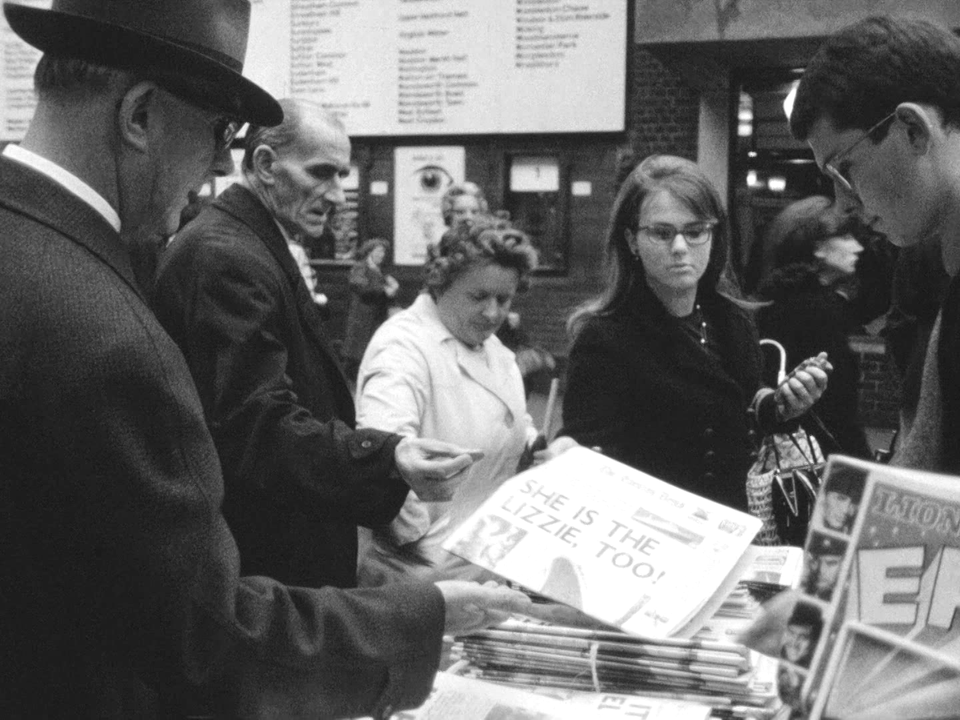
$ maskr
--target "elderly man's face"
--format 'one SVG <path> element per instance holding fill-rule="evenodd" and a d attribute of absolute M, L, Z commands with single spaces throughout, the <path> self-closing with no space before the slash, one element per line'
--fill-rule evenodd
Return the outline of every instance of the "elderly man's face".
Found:
<path fill-rule="evenodd" d="M 320 124 L 306 123 L 298 142 L 280 151 L 274 172 L 275 182 L 268 189 L 277 220 L 292 234 L 315 238 L 321 234 L 332 210 L 346 202 L 342 182 L 348 173 L 351 147 L 348 136 L 338 129 Z"/>

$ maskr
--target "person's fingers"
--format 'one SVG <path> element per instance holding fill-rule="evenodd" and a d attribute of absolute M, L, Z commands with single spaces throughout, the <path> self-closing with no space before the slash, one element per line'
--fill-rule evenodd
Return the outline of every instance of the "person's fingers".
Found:
<path fill-rule="evenodd" d="M 787 621 L 790 617 L 799 595 L 794 589 L 779 593 L 763 605 L 759 614 L 751 625 L 738 637 L 738 642 L 749 648 L 769 656 L 776 657 L 779 653 L 783 635 L 786 629 Z"/>

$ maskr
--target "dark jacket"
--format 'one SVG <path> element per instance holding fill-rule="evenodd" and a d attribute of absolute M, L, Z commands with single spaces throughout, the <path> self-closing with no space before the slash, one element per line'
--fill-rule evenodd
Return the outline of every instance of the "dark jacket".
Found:
<path fill-rule="evenodd" d="M 220 692 L 223 710 L 237 716 L 298 718 L 345 717 L 415 704 L 425 698 L 438 663 L 444 619 L 443 598 L 433 586 L 401 586 L 374 592 L 290 589 L 265 578 L 240 578 L 238 549 L 220 511 L 224 488 L 216 452 L 184 357 L 154 317 L 137 288 L 125 244 L 97 212 L 58 185 L 18 163 L 0 157 L 0 471 L 0 718 L 154 718 L 157 695 L 165 686 L 206 681 Z"/>
<path fill-rule="evenodd" d="M 645 286 L 633 292 L 620 307 L 607 316 L 591 318 L 576 339 L 570 353 L 567 386 L 563 406 L 564 431 L 585 446 L 599 446 L 604 454 L 677 486 L 732 507 L 747 511 L 745 481 L 756 439 L 747 409 L 761 385 L 761 359 L 756 332 L 747 312 L 715 293 L 700 299 L 710 333 L 719 340 L 722 362 L 708 353 L 683 330 L 678 320 L 669 315 L 658 299 Z M 765 427 L 772 423 L 772 403 L 764 403 L 762 413 Z"/>
<path fill-rule="evenodd" d="M 849 335 L 858 325 L 847 300 L 833 290 L 820 284 L 814 271 L 794 266 L 777 273 L 762 290 L 763 298 L 774 302 L 760 311 L 759 326 L 761 336 L 779 341 L 787 351 L 787 371 L 805 359 L 825 350 L 833 367 L 826 390 L 813 409 L 837 442 L 838 447 L 808 419 L 802 421 L 806 429 L 817 438 L 826 453 L 839 452 L 868 460 L 871 455 L 864 430 L 858 420 L 860 368 L 858 356 L 849 346 Z"/>
<path fill-rule="evenodd" d="M 355 360 L 358 365 L 372 336 L 387 317 L 390 300 L 386 294 L 385 276 L 379 268 L 371 267 L 365 259 L 355 263 L 350 272 L 349 281 L 351 295 L 342 350 L 343 357 Z"/>
<path fill-rule="evenodd" d="M 943 302 L 938 351 L 938 364 L 942 409 L 943 466 L 936 470 L 960 476 L 960 278 L 955 277 L 951 279 Z"/>
<path fill-rule="evenodd" d="M 223 467 L 226 486 L 224 513 L 240 547 L 244 574 L 267 574 L 291 585 L 352 587 L 356 585 L 357 527 L 388 524 L 399 511 L 409 488 L 394 471 L 394 450 L 400 436 L 372 430 L 354 431 L 355 411 L 349 387 L 324 336 L 321 319 L 280 230 L 262 203 L 248 190 L 238 185 L 230 188 L 183 230 L 161 257 L 153 302 L 158 318 L 183 351 L 198 388 Z"/>

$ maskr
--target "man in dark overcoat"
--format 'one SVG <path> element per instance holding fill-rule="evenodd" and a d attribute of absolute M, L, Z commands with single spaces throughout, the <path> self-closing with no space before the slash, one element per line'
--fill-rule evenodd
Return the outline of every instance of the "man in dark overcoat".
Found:
<path fill-rule="evenodd" d="M 244 574 L 266 574 L 295 585 L 352 587 L 356 585 L 357 527 L 386 525 L 397 515 L 411 486 L 425 500 L 445 487 L 430 488 L 433 463 L 423 461 L 426 450 L 438 454 L 457 450 L 436 440 L 408 438 L 376 430 L 355 430 L 355 411 L 351 391 L 325 335 L 323 319 L 287 246 L 299 236 L 319 236 L 331 212 L 345 201 L 342 180 L 349 170 L 350 143 L 342 124 L 320 107 L 303 101 L 281 100 L 285 120 L 277 127 L 252 126 L 247 135 L 241 182 L 230 187 L 179 233 L 161 257 L 152 302 L 159 320 L 183 351 L 198 388 L 223 467 L 226 489 L 224 513 L 240 548 Z M 450 499 L 436 493 L 431 499 Z"/>
<path fill-rule="evenodd" d="M 174 231 L 187 194 L 208 176 L 232 172 L 228 147 L 240 120 L 273 125 L 283 117 L 276 100 L 241 76 L 251 6 L 246 0 L 54 0 L 52 9 L 5 4 L 5 16 L 16 34 L 45 52 L 35 74 L 39 103 L 22 144 L 8 146 L 0 159 L 0 672 L 0 718 L 154 718 L 161 715 L 160 699 L 173 687 L 199 687 L 221 717 L 329 718 L 371 714 L 382 716 L 424 700 L 439 662 L 442 634 L 483 626 L 522 604 L 511 591 L 466 584 L 411 584 L 372 592 L 291 588 L 264 577 L 240 577 L 238 550 L 220 510 L 224 486 L 217 454 L 184 357 L 154 317 L 134 280 L 129 249 L 135 239 Z"/>

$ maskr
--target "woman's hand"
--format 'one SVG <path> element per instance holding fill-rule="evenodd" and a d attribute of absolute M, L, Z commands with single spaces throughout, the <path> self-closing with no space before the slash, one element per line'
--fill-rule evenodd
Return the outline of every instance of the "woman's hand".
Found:
<path fill-rule="evenodd" d="M 775 400 L 779 419 L 783 421 L 793 419 L 806 413 L 819 399 L 827 387 L 829 374 L 833 368 L 824 351 L 815 357 L 809 358 L 800 363 L 779 386 L 775 392 Z"/>

